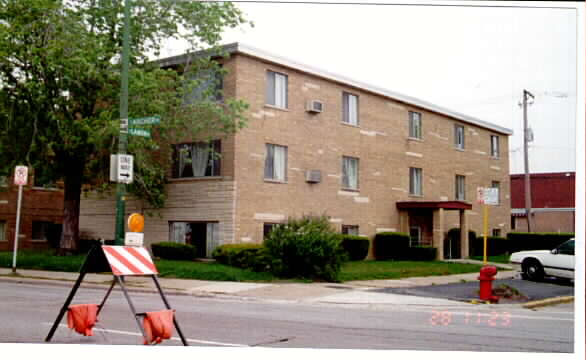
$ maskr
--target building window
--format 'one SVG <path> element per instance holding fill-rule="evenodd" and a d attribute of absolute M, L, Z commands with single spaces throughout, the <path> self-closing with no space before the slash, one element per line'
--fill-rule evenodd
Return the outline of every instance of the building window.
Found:
<path fill-rule="evenodd" d="M 210 142 L 203 142 L 187 143 L 174 145 L 174 157 L 173 178 L 180 178 L 207 177 L 214 176 L 220 176 L 221 162 L 220 163 L 221 151 L 221 140 L 215 140 Z"/>
<path fill-rule="evenodd" d="M 263 239 L 266 239 L 271 232 L 272 232 L 275 227 L 279 225 L 278 223 L 264 223 L 263 226 Z"/>
<path fill-rule="evenodd" d="M 288 77 L 287 75 L 271 71 L 267 71 L 266 104 L 285 109 L 288 108 Z"/>
<path fill-rule="evenodd" d="M 499 158 L 500 157 L 499 142 L 499 136 L 491 135 L 490 137 L 491 143 L 490 147 L 491 145 L 490 151 L 491 157 L 495 158 Z"/>
<path fill-rule="evenodd" d="M 418 139 L 422 139 L 422 124 L 421 113 L 415 112 L 411 112 L 410 110 L 409 115 L 409 137 L 412 138 Z"/>
<path fill-rule="evenodd" d="M 264 178 L 267 180 L 272 180 L 279 181 L 283 182 L 287 180 L 286 174 L 287 164 L 287 147 L 278 145 L 270 144 L 266 144 L 266 152 L 267 150 L 265 161 Z"/>
<path fill-rule="evenodd" d="M 185 94 L 182 102 L 187 105 L 193 104 L 204 101 L 223 102 L 223 95 L 222 91 L 223 87 L 223 75 L 221 65 L 217 68 L 202 70 L 196 73 L 186 74 L 185 87 Z"/>
<path fill-rule="evenodd" d="M 456 124 L 454 130 L 455 145 L 457 149 L 459 149 L 463 150 L 465 145 L 464 144 L 464 138 L 465 134 L 464 130 L 464 126 Z"/>
<path fill-rule="evenodd" d="M 456 200 L 460 200 L 462 201 L 466 199 L 465 182 L 465 176 L 460 175 L 456 175 L 455 182 L 455 198 Z"/>
<path fill-rule="evenodd" d="M 492 236 L 496 237 L 500 237 L 501 235 L 501 229 L 500 229 L 494 228 L 496 229 L 492 229 Z"/>
<path fill-rule="evenodd" d="M 500 206 L 501 202 L 500 193 L 501 193 L 500 188 L 500 182 L 496 181 L 492 181 L 491 186 L 491 188 L 496 188 L 497 190 L 497 202 Z"/>
<path fill-rule="evenodd" d="M 410 229 L 410 245 L 411 247 L 418 246 L 422 245 L 421 231 L 421 227 L 419 226 L 411 226 Z"/>
<path fill-rule="evenodd" d="M 352 125 L 358 126 L 359 122 L 358 111 L 358 96 L 350 93 L 343 92 L 343 122 Z"/>
<path fill-rule="evenodd" d="M 342 186 L 346 189 L 357 190 L 359 185 L 359 160 L 358 158 L 343 156 L 342 163 Z"/>
<path fill-rule="evenodd" d="M 357 225 L 342 225 L 342 234 L 349 235 L 358 236 L 359 234 L 359 226 Z"/>
<path fill-rule="evenodd" d="M 53 223 L 52 222 L 40 221 L 33 221 L 32 224 L 32 240 L 37 241 L 47 241 L 48 239 L 49 234 L 53 225 Z"/>
<path fill-rule="evenodd" d="M 410 195 L 421 196 L 422 196 L 422 169 L 420 168 L 409 168 L 409 191 Z"/>
<path fill-rule="evenodd" d="M 5 230 L 6 232 L 6 221 L 2 220 L 0 220 L 0 242 L 2 241 L 6 241 Z"/>

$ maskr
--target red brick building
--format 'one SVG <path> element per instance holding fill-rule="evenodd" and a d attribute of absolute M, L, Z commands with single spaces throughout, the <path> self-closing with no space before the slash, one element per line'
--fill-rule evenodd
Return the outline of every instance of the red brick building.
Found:
<path fill-rule="evenodd" d="M 530 175 L 531 189 L 533 225 L 532 232 L 575 232 L 575 172 L 563 172 L 561 173 L 542 173 Z M 525 207 L 525 190 L 523 174 L 511 175 L 511 231 L 527 231 L 527 221 Z"/>
<path fill-rule="evenodd" d="M 50 241 L 59 241 L 63 220 L 63 192 L 60 188 L 35 187 L 33 176 L 29 176 L 28 184 L 23 188 L 18 249 L 47 249 L 50 245 Z M 13 250 L 15 233 L 18 193 L 18 186 L 14 185 L 12 178 L 0 179 L 0 251 Z"/>

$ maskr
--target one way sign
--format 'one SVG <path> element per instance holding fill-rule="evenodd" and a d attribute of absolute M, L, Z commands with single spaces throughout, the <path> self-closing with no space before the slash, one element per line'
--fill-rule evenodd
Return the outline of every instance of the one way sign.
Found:
<path fill-rule="evenodd" d="M 110 170 L 110 181 L 128 184 L 132 183 L 133 179 L 133 156 L 125 154 L 117 154 L 115 155 L 111 155 Z"/>

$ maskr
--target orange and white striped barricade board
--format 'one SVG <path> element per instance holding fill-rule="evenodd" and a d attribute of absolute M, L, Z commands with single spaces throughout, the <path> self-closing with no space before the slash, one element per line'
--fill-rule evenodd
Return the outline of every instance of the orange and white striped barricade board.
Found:
<path fill-rule="evenodd" d="M 107 291 L 98 309 L 99 314 L 116 283 L 118 283 L 126 299 L 144 338 L 147 338 L 143 325 L 139 319 L 146 313 L 142 312 L 137 312 L 124 285 L 124 276 L 148 276 L 152 278 L 161 297 L 167 309 L 172 310 L 162 290 L 157 277 L 158 271 L 149 253 L 144 247 L 122 246 L 110 246 L 103 245 L 93 247 L 89 252 L 80 270 L 80 274 L 70 293 L 57 317 L 57 318 L 45 340 L 48 343 L 53 336 L 57 327 L 61 321 L 78 289 L 86 273 L 111 272 L 114 278 L 111 285 Z M 174 316 L 173 322 L 184 346 L 189 346 Z"/>

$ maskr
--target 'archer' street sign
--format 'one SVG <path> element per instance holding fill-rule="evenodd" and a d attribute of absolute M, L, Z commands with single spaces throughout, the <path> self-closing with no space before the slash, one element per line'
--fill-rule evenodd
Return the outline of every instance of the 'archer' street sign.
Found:
<path fill-rule="evenodd" d="M 139 118 L 130 118 L 129 121 L 129 126 L 146 125 L 150 125 L 159 124 L 160 122 L 161 117 L 157 115 L 156 116 L 152 116 Z"/>

